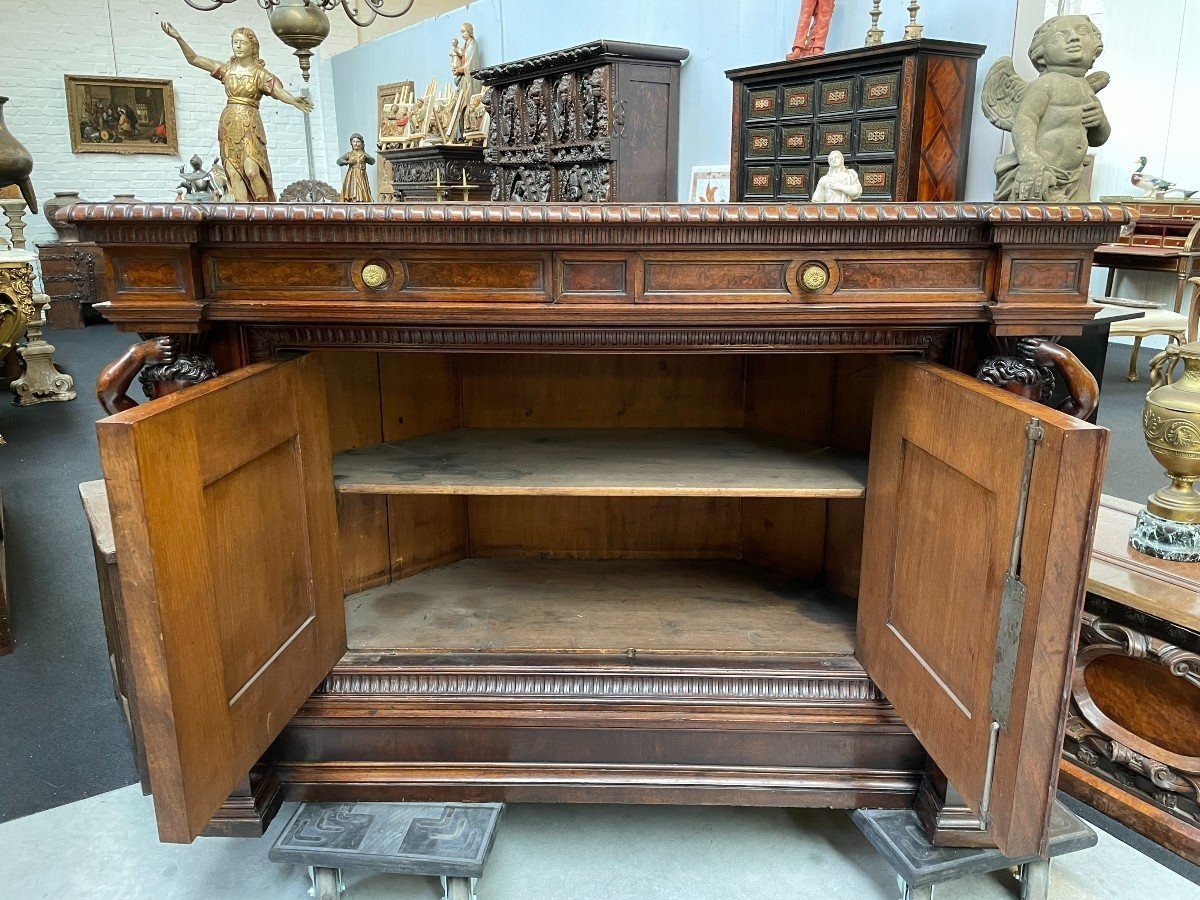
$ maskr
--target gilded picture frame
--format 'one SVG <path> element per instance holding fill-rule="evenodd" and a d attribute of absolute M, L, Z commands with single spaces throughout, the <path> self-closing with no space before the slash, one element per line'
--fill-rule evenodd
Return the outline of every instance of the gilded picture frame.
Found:
<path fill-rule="evenodd" d="M 168 79 L 65 75 L 66 98 L 72 153 L 141 154 L 178 155 L 179 149 L 172 81 Z"/>

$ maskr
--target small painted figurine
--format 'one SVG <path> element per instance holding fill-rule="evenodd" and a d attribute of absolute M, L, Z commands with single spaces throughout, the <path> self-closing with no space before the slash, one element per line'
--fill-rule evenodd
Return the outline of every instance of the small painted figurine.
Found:
<path fill-rule="evenodd" d="M 226 63 L 220 63 L 196 54 L 170 23 L 163 21 L 161 27 L 166 34 L 176 40 L 187 62 L 209 73 L 223 84 L 228 101 L 219 120 L 218 135 L 221 156 L 234 200 L 241 202 L 252 201 L 273 202 L 275 198 L 264 127 L 258 109 L 261 97 L 270 96 L 307 113 L 314 107 L 307 97 L 295 97 L 285 89 L 279 79 L 269 72 L 260 56 L 258 39 L 250 28 L 236 28 L 231 37 L 232 55 Z"/>
<path fill-rule="evenodd" d="M 466 144 L 485 145 L 490 127 L 490 117 L 483 91 L 471 97 L 464 110 L 462 120 L 462 142 Z"/>
<path fill-rule="evenodd" d="M 1028 56 L 1040 75 L 1030 83 L 1015 72 L 1011 56 L 998 60 L 988 73 L 982 92 L 982 107 L 990 122 L 1013 134 L 1014 151 L 1000 156 L 994 165 L 997 179 L 995 200 L 1004 201 L 1086 202 L 1089 197 L 1083 174 L 1088 148 L 1101 146 L 1110 138 L 1110 125 L 1096 93 L 1110 83 L 1107 72 L 1088 73 L 1103 50 L 1102 35 L 1087 16 L 1071 15 L 1049 18 L 1034 33 Z"/>
<path fill-rule="evenodd" d="M 366 166 L 375 164 L 375 158 L 365 151 L 365 143 L 362 134 L 354 133 L 350 139 L 351 149 L 337 160 L 337 165 L 348 167 L 343 182 L 341 196 L 342 201 L 352 203 L 356 202 L 369 203 L 373 200 Z"/>
<path fill-rule="evenodd" d="M 829 171 L 819 179 L 812 195 L 813 203 L 845 203 L 857 200 L 862 195 L 862 186 L 857 172 L 845 165 L 843 154 L 839 151 L 832 151 L 829 155 Z"/>
<path fill-rule="evenodd" d="M 452 69 L 457 88 L 469 97 L 478 91 L 480 86 L 475 78 L 475 74 L 482 66 L 478 42 L 474 36 L 473 25 L 467 21 L 461 24 L 460 33 L 463 43 L 460 51 L 456 45 L 452 51 Z"/>
<path fill-rule="evenodd" d="M 824 54 L 831 19 L 834 11 L 835 0 L 802 0 L 793 46 L 786 58 L 792 60 Z"/>
<path fill-rule="evenodd" d="M 1200 189 L 1186 189 L 1178 188 L 1176 183 L 1163 178 L 1147 175 L 1144 171 L 1148 161 L 1146 156 L 1139 156 L 1136 161 L 1137 165 L 1130 178 L 1131 184 L 1145 192 L 1145 196 L 1157 199 L 1164 199 L 1168 193 L 1177 193 L 1185 199 L 1190 199 L 1195 193 L 1200 193 Z"/>

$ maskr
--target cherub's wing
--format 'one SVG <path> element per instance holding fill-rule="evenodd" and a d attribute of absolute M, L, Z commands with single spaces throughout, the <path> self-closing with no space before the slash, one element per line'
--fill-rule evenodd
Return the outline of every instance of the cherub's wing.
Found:
<path fill-rule="evenodd" d="M 1107 87 L 1111 80 L 1109 73 L 1102 71 L 1094 71 L 1084 77 L 1094 92 L 1098 92 Z"/>
<path fill-rule="evenodd" d="M 986 77 L 982 92 L 982 108 L 987 118 L 995 125 L 1005 131 L 1012 131 L 1013 119 L 1029 83 L 1014 70 L 1012 57 L 1003 57 L 993 64 Z"/>

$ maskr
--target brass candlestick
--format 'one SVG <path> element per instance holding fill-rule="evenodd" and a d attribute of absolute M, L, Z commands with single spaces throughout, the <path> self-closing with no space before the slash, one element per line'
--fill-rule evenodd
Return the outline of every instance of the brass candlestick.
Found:
<path fill-rule="evenodd" d="M 903 38 L 906 40 L 916 40 L 922 37 L 923 26 L 917 23 L 917 16 L 920 10 L 920 4 L 915 0 L 911 0 L 908 7 L 908 11 L 910 16 L 910 21 L 904 30 Z"/>
<path fill-rule="evenodd" d="M 870 14 L 872 24 L 866 35 L 865 46 L 873 46 L 882 44 L 884 35 L 884 31 L 879 28 L 879 20 L 881 16 L 881 0 L 873 0 L 873 7 Z"/>

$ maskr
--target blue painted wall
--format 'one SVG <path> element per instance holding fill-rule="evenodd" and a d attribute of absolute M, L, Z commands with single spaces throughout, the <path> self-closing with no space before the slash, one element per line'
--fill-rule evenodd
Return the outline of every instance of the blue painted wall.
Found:
<path fill-rule="evenodd" d="M 603 38 L 680 46 L 692 51 L 681 72 L 680 197 L 686 199 L 691 167 L 729 162 L 732 92 L 724 70 L 783 59 L 794 33 L 799 0 L 477 0 L 469 6 L 369 42 L 332 57 L 337 124 L 343 146 L 352 132 L 376 135 L 375 98 L 378 84 L 412 79 L 421 93 L 432 76 L 444 85 L 449 79 L 448 47 L 463 20 L 473 22 L 485 65 L 521 58 Z M 996 58 L 1012 53 L 1016 0 L 928 0 L 920 17 L 927 37 L 985 44 L 990 47 L 980 64 L 976 98 L 987 69 Z M 1001 134 L 978 111 L 974 117 L 966 200 L 990 199 L 994 183 L 992 164 L 1001 147 Z M 826 50 L 833 51 L 861 46 L 869 24 L 870 0 L 840 0 L 836 7 Z M 901 0 L 885 0 L 882 24 L 888 41 L 899 39 L 908 16 Z"/>

